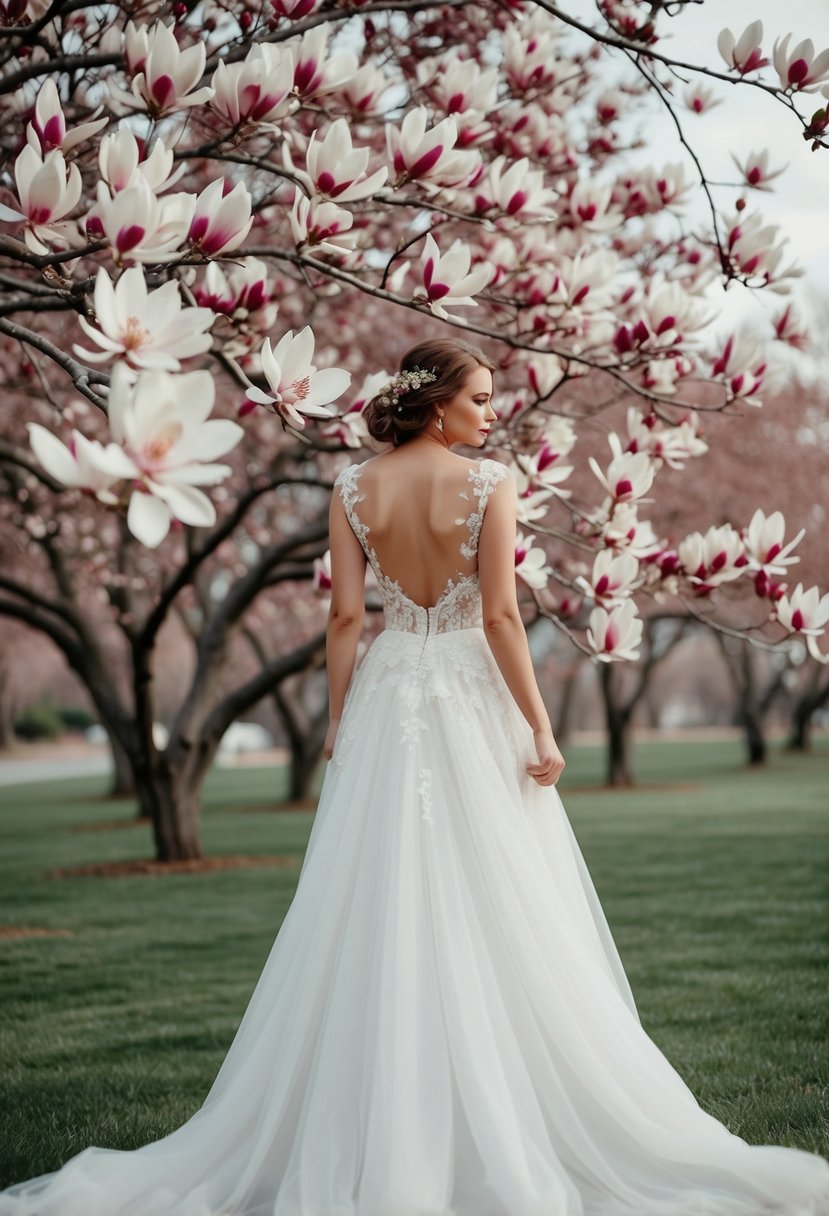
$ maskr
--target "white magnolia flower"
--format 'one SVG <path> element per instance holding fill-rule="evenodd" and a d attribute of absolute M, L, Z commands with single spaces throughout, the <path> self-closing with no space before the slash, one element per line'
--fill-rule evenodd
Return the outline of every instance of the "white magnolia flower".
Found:
<path fill-rule="evenodd" d="M 224 193 L 225 179 L 219 178 L 213 181 L 201 192 L 196 201 L 187 239 L 197 248 L 208 256 L 215 256 L 235 250 L 248 234 L 253 222 L 251 211 L 252 200 L 246 185 L 240 181 L 228 193 Z"/>
<path fill-rule="evenodd" d="M 704 535 L 695 531 L 682 540 L 677 549 L 678 556 L 689 580 L 698 592 L 704 593 L 723 583 L 740 577 L 748 563 L 742 539 L 730 524 L 710 527 Z"/>
<path fill-rule="evenodd" d="M 155 195 L 171 188 L 187 170 L 186 162 L 175 168 L 173 149 L 168 149 L 160 138 L 154 140 L 151 152 L 142 161 L 137 140 L 128 126 L 122 125 L 118 130 L 103 137 L 100 143 L 98 157 L 100 176 L 114 194 L 133 184 L 136 175 L 140 174 Z"/>
<path fill-rule="evenodd" d="M 801 528 L 794 538 L 784 545 L 785 519 L 781 511 L 776 511 L 767 517 L 762 509 L 758 508 L 753 515 L 744 536 L 744 544 L 750 570 L 763 570 L 768 574 L 784 575 L 787 566 L 800 561 L 799 557 L 791 552 L 805 534 L 805 528 Z"/>
<path fill-rule="evenodd" d="M 791 594 L 782 596 L 776 603 L 775 616 L 787 631 L 804 635 L 807 640 L 807 647 L 811 656 L 823 663 L 829 662 L 829 654 L 821 654 L 817 646 L 816 639 L 822 635 L 829 620 L 829 593 L 821 596 L 819 588 L 815 586 L 804 592 L 803 585 L 799 583 Z"/>
<path fill-rule="evenodd" d="M 244 433 L 243 428 L 229 419 L 208 419 L 214 403 L 215 385 L 211 373 L 205 370 L 173 375 L 161 370 L 142 371 L 132 386 L 127 368 L 119 362 L 113 369 L 108 405 L 110 430 L 116 443 L 121 446 L 133 465 L 133 486 L 126 519 L 131 532 L 148 547 L 155 547 L 166 537 L 172 518 L 193 526 L 211 526 L 217 517 L 210 499 L 196 486 L 215 484 L 223 480 L 231 471 L 228 465 L 210 463 L 237 445 Z"/>
<path fill-rule="evenodd" d="M 152 117 L 156 118 L 177 110 L 203 104 L 213 96 L 213 89 L 209 87 L 195 88 L 204 71 L 206 60 L 206 46 L 204 41 L 198 39 L 192 46 L 181 49 L 174 33 L 175 21 L 168 27 L 159 19 L 151 29 L 140 31 L 146 38 L 146 51 L 141 68 L 132 79 L 132 94 Z M 131 35 L 128 27 L 133 26 L 133 39 L 137 32 L 132 22 L 128 22 L 127 37 Z"/>
<path fill-rule="evenodd" d="M 761 190 L 771 190 L 769 183 L 784 172 L 789 165 L 785 165 L 778 169 L 771 170 L 769 166 L 769 153 L 767 149 L 757 152 L 749 153 L 742 162 L 732 153 L 732 158 L 748 186 Z"/>
<path fill-rule="evenodd" d="M 761 46 L 763 35 L 763 24 L 761 20 L 755 20 L 748 25 L 737 41 L 729 28 L 722 29 L 717 40 L 718 50 L 728 66 L 743 75 L 767 65 L 769 61 L 763 57 Z"/>
<path fill-rule="evenodd" d="M 50 77 L 45 80 L 38 93 L 32 120 L 27 126 L 27 140 L 42 155 L 56 149 L 66 152 L 92 137 L 108 123 L 109 117 L 97 119 L 81 124 L 68 132 L 55 80 Z"/>
<path fill-rule="evenodd" d="M 553 572 L 551 567 L 546 563 L 546 555 L 543 549 L 533 545 L 531 537 L 517 530 L 515 550 L 515 573 L 526 584 L 535 589 L 540 589 L 546 586 Z"/>
<path fill-rule="evenodd" d="M 610 549 L 602 549 L 596 554 L 590 580 L 578 575 L 575 581 L 584 591 L 589 598 L 609 606 L 615 603 L 621 603 L 632 593 L 639 570 L 639 563 L 636 557 L 629 552 L 616 553 Z"/>
<path fill-rule="evenodd" d="M 338 118 L 329 128 L 323 140 L 317 138 L 317 131 L 312 132 L 306 152 L 306 171 L 294 169 L 287 142 L 283 152 L 287 164 L 306 187 L 309 194 L 314 194 L 343 203 L 368 198 L 384 185 L 388 175 L 387 167 L 383 167 L 371 174 L 366 175 L 370 154 L 369 148 L 353 148 L 349 127 L 344 118 Z"/>
<path fill-rule="evenodd" d="M 470 151 L 453 151 L 458 139 L 458 125 L 452 116 L 445 118 L 427 130 L 429 115 L 425 107 L 419 106 L 408 111 L 400 127 L 387 123 L 386 130 L 388 153 L 395 173 L 400 181 L 418 180 L 447 185 L 460 183 L 470 175 L 480 162 L 478 155 Z"/>
<path fill-rule="evenodd" d="M 212 79 L 213 95 L 209 105 L 230 127 L 237 127 L 246 124 L 272 127 L 287 111 L 286 101 L 292 94 L 295 66 L 295 49 L 290 43 L 276 46 L 258 41 L 240 63 L 219 62 Z"/>
<path fill-rule="evenodd" d="M 787 91 L 815 92 L 825 80 L 829 79 L 829 50 L 825 50 L 816 56 L 813 41 L 808 38 L 804 39 L 790 51 L 788 47 L 793 34 L 789 33 L 784 38 L 775 40 L 773 52 L 773 60 L 782 88 Z"/>
<path fill-rule="evenodd" d="M 614 501 L 629 501 L 642 498 L 652 486 L 656 470 L 654 464 L 648 452 L 623 452 L 619 438 L 615 432 L 611 432 L 607 438 L 613 454 L 613 458 L 604 474 L 594 457 L 590 457 L 588 462 L 591 469 Z"/>
<path fill-rule="evenodd" d="M 634 601 L 629 598 L 613 606 L 608 610 L 601 606 L 595 607 L 590 614 L 589 625 L 586 634 L 588 642 L 595 653 L 597 659 L 605 662 L 637 658 L 643 630 L 643 622 L 636 614 L 636 606 Z"/>
<path fill-rule="evenodd" d="M 635 503 L 608 499 L 598 515 L 606 517 L 600 528 L 600 537 L 604 545 L 617 551 L 628 551 L 642 561 L 659 553 L 662 546 L 654 531 L 651 522 L 638 519 L 638 510 Z"/>
<path fill-rule="evenodd" d="M 90 440 L 74 429 L 67 446 L 44 426 L 30 422 L 27 426 L 32 449 L 38 461 L 50 476 L 67 487 L 81 489 L 110 506 L 117 501 L 117 495 L 112 492 L 112 485 L 133 475 L 134 464 L 118 444 L 111 442 L 105 446 L 96 440 Z"/>
<path fill-rule="evenodd" d="M 293 237 L 298 248 L 307 245 L 328 253 L 339 254 L 353 247 L 354 240 L 351 234 L 353 215 L 333 202 L 316 198 L 308 199 L 298 189 L 295 194 L 290 220 Z"/>
<path fill-rule="evenodd" d="M 98 329 L 81 316 L 78 321 L 86 333 L 101 349 L 94 352 L 75 344 L 74 351 L 92 363 L 103 363 L 116 356 L 123 357 L 131 368 L 161 368 L 171 371 L 180 371 L 181 360 L 209 350 L 213 340 L 206 330 L 213 324 L 214 314 L 210 308 L 182 308 L 178 283 L 172 279 L 154 291 L 148 292 L 142 268 L 138 267 L 127 268 L 114 285 L 103 267 L 98 268 L 94 296 Z"/>
<path fill-rule="evenodd" d="M 766 359 L 761 346 L 748 333 L 737 336 L 729 336 L 724 345 L 721 353 L 712 366 L 712 375 L 723 380 L 729 400 L 742 400 L 746 405 L 761 406 L 761 400 L 755 395 L 761 388 L 766 370 Z"/>
<path fill-rule="evenodd" d="M 340 51 L 329 57 L 327 45 L 331 27 L 327 22 L 305 31 L 295 53 L 295 63 L 293 87 L 299 97 L 306 99 L 341 88 L 355 76 L 359 66 L 357 58 L 351 51 Z"/>
<path fill-rule="evenodd" d="M 582 227 L 589 231 L 600 232 L 609 231 L 620 226 L 624 220 L 624 215 L 613 200 L 613 186 L 609 184 L 602 185 L 589 179 L 576 182 L 571 192 L 568 202 L 569 215 L 576 227 Z"/>
<path fill-rule="evenodd" d="M 80 197 L 82 185 L 80 172 L 76 164 L 67 165 L 60 150 L 50 151 L 43 159 L 31 144 L 27 143 L 16 159 L 14 171 L 20 210 L 15 210 L 0 203 L 0 222 L 26 221 L 24 239 L 28 247 L 35 253 L 49 253 L 48 242 L 55 243 L 56 238 L 71 244 L 77 243 L 63 219 L 76 205 Z"/>
<path fill-rule="evenodd" d="M 351 374 L 344 369 L 332 368 L 318 371 L 313 365 L 315 338 L 309 325 L 296 335 L 290 330 L 285 334 L 275 348 L 271 348 L 270 339 L 266 338 L 261 351 L 262 370 L 271 389 L 270 395 L 252 385 L 246 391 L 247 398 L 254 403 L 264 405 L 282 416 L 295 427 L 302 428 L 305 424 L 305 416 L 325 418 L 334 416 L 335 411 L 326 407 L 344 393 L 351 381 Z"/>
<path fill-rule="evenodd" d="M 105 183 L 99 181 L 97 202 L 86 217 L 86 230 L 89 235 L 102 234 L 108 239 L 112 257 L 118 263 L 125 261 L 158 263 L 175 259 L 186 238 L 195 206 L 195 195 L 178 193 L 158 199 L 143 176 L 137 172 L 131 184 L 111 198 Z"/>
<path fill-rule="evenodd" d="M 480 212 L 496 209 L 507 216 L 543 216 L 548 219 L 553 218 L 552 202 L 554 198 L 553 192 L 544 186 L 544 175 L 542 170 L 531 170 L 527 159 L 523 158 L 514 162 L 505 170 L 506 156 L 500 156 L 490 164 L 484 179 L 475 185 L 475 208 Z"/>
<path fill-rule="evenodd" d="M 484 289 L 494 274 L 493 267 L 487 262 L 482 262 L 470 270 L 471 255 L 469 247 L 460 240 L 455 240 L 446 253 L 442 255 L 433 236 L 428 233 L 421 257 L 423 284 L 426 300 L 434 314 L 445 319 L 449 316 L 445 309 L 463 306 L 475 306 L 476 301 L 471 297 Z M 420 288 L 414 296 L 419 299 Z"/>
<path fill-rule="evenodd" d="M 707 112 L 723 101 L 717 97 L 713 90 L 701 82 L 691 82 L 684 91 L 683 98 L 688 109 L 697 114 Z"/>

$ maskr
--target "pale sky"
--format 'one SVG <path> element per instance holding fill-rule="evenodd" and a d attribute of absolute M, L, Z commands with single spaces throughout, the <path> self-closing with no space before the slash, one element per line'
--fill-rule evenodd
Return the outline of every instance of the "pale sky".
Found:
<path fill-rule="evenodd" d="M 751 87 L 735 87 L 705 78 L 705 82 L 724 98 L 724 103 L 701 115 L 691 114 L 680 100 L 678 109 L 686 134 L 712 181 L 737 181 L 737 170 L 729 154 L 734 151 L 741 160 L 747 152 L 769 148 L 771 168 L 788 167 L 772 184 L 773 192 L 748 191 L 749 210 L 759 209 L 767 223 L 778 224 L 789 240 L 784 261 L 801 264 L 805 274 L 792 285 L 792 297 L 807 316 L 814 296 L 829 298 L 829 148 L 812 152 L 797 119 L 773 98 Z M 659 17 L 660 29 L 675 31 L 672 37 L 662 39 L 656 48 L 687 62 L 726 70 L 715 44 L 720 30 L 726 25 L 738 37 L 752 20 L 761 19 L 764 25 L 763 51 L 770 60 L 774 39 L 792 32 L 791 46 L 810 36 L 818 53 L 829 46 L 829 0 L 706 0 L 702 5 L 690 5 L 675 20 Z M 715 294 L 718 308 L 725 304 L 727 318 L 741 316 L 762 319 L 763 312 L 777 313 L 784 298 L 761 291 L 753 305 L 742 286 L 733 284 L 724 301 L 721 289 Z M 651 144 L 656 163 L 686 158 L 668 118 L 654 114 Z M 561 0 L 561 8 L 587 23 L 596 24 L 593 0 Z M 796 105 L 807 116 L 828 103 L 819 92 L 801 95 Z M 730 215 L 737 190 L 719 189 L 714 196 L 719 209 Z M 771 65 L 762 71 L 762 79 L 778 81 Z"/>

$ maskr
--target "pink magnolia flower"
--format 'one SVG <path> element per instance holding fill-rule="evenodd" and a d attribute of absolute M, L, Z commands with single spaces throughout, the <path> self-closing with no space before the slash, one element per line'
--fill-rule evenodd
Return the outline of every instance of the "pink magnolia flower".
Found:
<path fill-rule="evenodd" d="M 644 416 L 636 406 L 629 406 L 627 412 L 627 428 L 628 439 L 627 452 L 647 451 L 653 460 L 660 460 L 673 469 L 681 469 L 690 457 L 704 454 L 708 449 L 707 443 L 699 437 L 699 417 L 694 413 L 674 425 L 667 426 L 653 413 Z"/>
<path fill-rule="evenodd" d="M 462 58 L 454 48 L 441 57 L 419 62 L 416 68 L 419 83 L 435 106 L 448 115 L 454 116 L 458 125 L 458 142 L 461 147 L 467 147 L 483 138 L 491 129 L 487 116 L 497 101 L 498 68 L 482 69 L 474 58 Z"/>
<path fill-rule="evenodd" d="M 748 25 L 737 41 L 729 28 L 725 28 L 720 32 L 717 43 L 718 49 L 728 67 L 744 75 L 766 66 L 770 60 L 763 57 L 761 46 L 763 35 L 763 24 L 761 20 L 755 20 Z"/>
<path fill-rule="evenodd" d="M 203 41 L 196 41 L 192 46 L 182 49 L 179 45 L 174 32 L 175 22 L 167 26 L 159 19 L 152 28 L 146 31 L 146 54 L 141 47 L 140 68 L 132 79 L 132 95 L 150 115 L 156 118 L 174 111 L 202 104 L 213 96 L 213 89 L 209 87 L 195 88 L 204 71 L 206 60 L 206 47 Z"/>
<path fill-rule="evenodd" d="M 613 186 L 608 184 L 602 185 L 589 179 L 575 182 L 568 201 L 569 214 L 574 225 L 592 232 L 605 232 L 619 227 L 625 218 L 613 201 Z"/>
<path fill-rule="evenodd" d="M 775 170 L 769 170 L 769 153 L 767 149 L 762 151 L 751 153 L 742 161 L 732 154 L 732 158 L 748 186 L 761 190 L 771 190 L 769 183 L 784 172 L 788 165 Z"/>
<path fill-rule="evenodd" d="M 609 499 L 603 506 L 599 514 L 606 516 L 600 527 L 599 534 L 603 544 L 607 547 L 619 551 L 626 550 L 641 560 L 646 560 L 660 551 L 663 547 L 656 535 L 650 522 L 639 519 L 636 503 Z"/>
<path fill-rule="evenodd" d="M 530 453 L 522 452 L 515 455 L 516 464 L 523 474 L 527 484 L 526 488 L 519 486 L 519 492 L 528 493 L 531 486 L 538 486 L 544 493 L 541 501 L 546 503 L 551 493 L 563 499 L 571 497 L 572 491 L 562 488 L 561 483 L 567 480 L 573 472 L 573 467 L 559 462 L 563 450 L 554 446 L 548 442 L 543 442 L 536 450 Z M 546 506 L 539 514 L 546 513 Z"/>
<path fill-rule="evenodd" d="M 24 240 L 29 248 L 35 253 L 48 253 L 50 247 L 43 242 L 60 240 L 68 245 L 77 244 L 77 235 L 69 224 L 60 222 L 76 205 L 80 197 L 82 184 L 80 172 L 75 164 L 67 166 L 61 150 L 51 151 L 42 159 L 34 147 L 28 143 L 16 158 L 14 171 L 20 208 L 19 212 L 0 203 L 0 222 L 26 222 Z"/>
<path fill-rule="evenodd" d="M 117 131 L 103 137 L 100 143 L 98 158 L 100 176 L 114 194 L 133 184 L 136 175 L 140 175 L 155 194 L 168 190 L 183 176 L 187 168 L 186 163 L 174 168 L 174 152 L 167 148 L 161 139 L 156 139 L 149 155 L 142 158 L 138 141 L 128 126 L 122 125 Z"/>
<path fill-rule="evenodd" d="M 544 176 L 543 171 L 530 169 L 528 160 L 524 158 L 515 162 L 505 171 L 506 157 L 500 156 L 490 164 L 485 177 L 475 185 L 475 205 L 478 213 L 495 209 L 507 216 L 543 216 L 549 219 L 554 216 L 551 204 L 554 196 L 552 191 L 543 186 Z"/>
<path fill-rule="evenodd" d="M 371 174 L 366 173 L 370 156 L 369 148 L 353 148 L 349 127 L 344 118 L 338 118 L 328 129 L 323 139 L 319 141 L 317 131 L 312 132 L 306 152 L 306 171 L 295 170 L 287 143 L 283 146 L 286 162 L 310 193 L 342 203 L 368 198 L 384 185 L 388 175 L 387 167 L 383 167 Z"/>
<path fill-rule="evenodd" d="M 178 282 L 172 279 L 154 291 L 148 292 L 142 269 L 138 267 L 127 268 L 114 286 L 103 266 L 98 268 L 94 296 L 98 329 L 81 316 L 78 321 L 86 333 L 101 349 L 93 352 L 74 343 L 73 351 L 93 363 L 103 363 L 117 356 L 123 357 L 130 368 L 161 368 L 171 371 L 180 371 L 182 359 L 207 351 L 213 345 L 211 336 L 207 331 L 215 319 L 210 308 L 189 308 L 182 310 Z"/>
<path fill-rule="evenodd" d="M 218 178 L 211 182 L 197 198 L 187 240 L 209 257 L 235 250 L 242 242 L 252 226 L 251 197 L 246 185 L 241 181 L 228 191 L 226 179 Z"/>
<path fill-rule="evenodd" d="M 27 139 L 43 155 L 58 148 L 65 153 L 91 137 L 107 125 L 108 117 L 81 124 L 68 132 L 55 80 L 50 77 L 45 80 L 38 93 L 31 122 L 27 126 Z"/>
<path fill-rule="evenodd" d="M 351 109 L 359 114 L 368 115 L 376 113 L 380 109 L 382 97 L 391 84 L 381 70 L 373 64 L 369 63 L 363 65 L 337 88 L 337 92 Z"/>
<path fill-rule="evenodd" d="M 741 537 L 729 523 L 719 527 L 711 526 L 704 535 L 699 532 L 692 533 L 680 542 L 677 548 L 678 558 L 697 594 L 706 594 L 724 582 L 733 580 L 741 576 L 748 564 L 748 560 Z"/>
<path fill-rule="evenodd" d="M 219 62 L 212 79 L 214 94 L 209 105 L 231 128 L 246 124 L 272 127 L 285 113 L 293 89 L 295 68 L 294 49 L 290 44 L 274 45 L 262 42 L 256 43 L 242 62 L 236 63 Z"/>
<path fill-rule="evenodd" d="M 809 336 L 801 319 L 793 305 L 789 304 L 774 320 L 774 328 L 777 339 L 799 350 L 805 350 L 809 343 Z"/>
<path fill-rule="evenodd" d="M 314 560 L 312 586 L 312 591 L 324 602 L 329 598 L 333 585 L 330 549 L 322 557 Z"/>
<path fill-rule="evenodd" d="M 350 384 L 351 376 L 349 372 L 338 368 L 331 368 L 319 371 L 313 365 L 315 338 L 309 325 L 295 336 L 291 330 L 287 331 L 275 348 L 271 348 L 270 340 L 266 338 L 261 351 L 262 370 L 271 390 L 270 395 L 251 384 L 245 395 L 253 405 L 240 411 L 246 414 L 256 404 L 261 404 L 281 415 L 296 428 L 303 428 L 307 417 L 331 418 L 336 412 L 326 407 L 343 394 Z"/>
<path fill-rule="evenodd" d="M 532 90 L 549 91 L 556 82 L 557 73 L 571 66 L 566 62 L 562 64 L 559 49 L 560 33 L 555 23 L 544 12 L 538 11 L 518 25 L 512 24 L 507 26 L 503 36 L 504 55 L 503 62 L 503 71 L 512 88 L 520 93 Z"/>
<path fill-rule="evenodd" d="M 425 107 L 420 106 L 407 111 L 400 128 L 387 122 L 386 131 L 388 153 L 399 182 L 415 180 L 447 185 L 459 183 L 470 175 L 479 162 L 477 154 L 470 151 L 453 151 L 458 139 L 457 121 L 452 117 L 445 118 L 427 130 L 429 116 Z"/>
<path fill-rule="evenodd" d="M 489 282 L 494 271 L 488 262 L 482 262 L 470 270 L 471 254 L 468 246 L 460 240 L 454 241 L 447 252 L 442 256 L 433 235 L 427 234 L 421 259 L 425 297 L 432 312 L 443 319 L 449 317 L 445 309 L 463 306 L 475 306 L 476 302 L 472 297 L 483 289 Z"/>
<path fill-rule="evenodd" d="M 551 567 L 546 563 L 546 554 L 542 548 L 532 545 L 532 538 L 519 530 L 516 535 L 515 552 L 515 573 L 526 585 L 536 589 L 540 589 L 546 586 L 553 572 Z"/>
<path fill-rule="evenodd" d="M 786 91 L 815 92 L 825 80 L 829 79 L 829 48 L 816 56 L 812 39 L 806 38 L 789 51 L 789 44 L 793 34 L 789 33 L 784 38 L 775 40 L 773 52 L 774 67 L 778 74 L 782 88 Z"/>
<path fill-rule="evenodd" d="M 271 5 L 276 13 L 294 21 L 299 20 L 313 13 L 321 5 L 321 0 L 270 0 Z"/>
<path fill-rule="evenodd" d="M 768 575 L 785 575 L 786 567 L 799 561 L 799 557 L 791 552 L 805 534 L 805 528 L 801 528 L 794 538 L 784 545 L 785 519 L 781 511 L 776 511 L 768 516 L 758 507 L 743 535 L 743 540 L 750 570 L 762 570 Z"/>
<path fill-rule="evenodd" d="M 272 294 L 268 279 L 268 270 L 265 263 L 254 257 L 246 257 L 238 264 L 230 264 L 224 269 L 216 262 L 209 262 L 205 271 L 203 283 L 192 288 L 197 304 L 230 318 L 236 333 L 222 344 L 223 353 L 233 358 L 248 354 L 261 343 L 262 335 L 272 328 L 276 320 L 278 308 L 271 298 Z"/>
<path fill-rule="evenodd" d="M 352 52 L 340 51 L 329 57 L 327 45 L 331 27 L 329 23 L 324 23 L 305 32 L 295 52 L 294 87 L 298 96 L 306 99 L 341 88 L 356 74 L 359 65 L 356 56 Z"/>
<path fill-rule="evenodd" d="M 606 662 L 637 658 L 643 630 L 643 622 L 636 614 L 636 604 L 629 598 L 622 602 L 614 605 L 608 610 L 601 606 L 594 607 L 590 615 L 586 637 L 598 660 Z"/>

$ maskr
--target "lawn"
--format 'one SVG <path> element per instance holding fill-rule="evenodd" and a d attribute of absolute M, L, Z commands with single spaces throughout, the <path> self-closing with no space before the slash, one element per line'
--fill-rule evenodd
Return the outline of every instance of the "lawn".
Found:
<path fill-rule="evenodd" d="M 104 799 L 102 778 L 5 788 L 0 815 L 0 925 L 57 930 L 63 935 L 0 938 L 2 1063 L 0 1098 L 0 1186 L 55 1168 L 89 1144 L 128 1149 L 169 1132 L 196 1111 L 217 1071 L 289 903 L 312 821 L 309 812 L 270 812 L 270 800 L 282 787 L 282 773 L 245 768 L 214 771 L 205 793 L 204 844 L 207 854 L 278 854 L 288 859 L 283 867 L 158 877 L 47 877 L 49 868 L 151 855 L 150 832 L 132 822 L 133 806 Z M 829 1154 L 829 744 L 822 739 L 811 756 L 795 757 L 775 750 L 765 770 L 745 771 L 738 743 L 641 744 L 634 757 L 642 787 L 622 794 L 596 790 L 602 761 L 596 749 L 571 747 L 561 791 L 627 968 L 644 1026 L 691 1087 L 702 1106 L 750 1142 L 785 1144 Z M 118 818 L 125 826 L 90 829 Z"/>

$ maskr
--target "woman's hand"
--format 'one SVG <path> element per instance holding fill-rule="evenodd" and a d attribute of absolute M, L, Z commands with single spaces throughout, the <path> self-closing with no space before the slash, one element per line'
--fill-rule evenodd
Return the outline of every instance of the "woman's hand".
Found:
<path fill-rule="evenodd" d="M 327 760 L 331 760 L 333 753 L 335 741 L 340 721 L 340 718 L 330 718 L 329 724 L 323 748 L 324 754 Z"/>
<path fill-rule="evenodd" d="M 527 773 L 542 786 L 555 785 L 564 769 L 565 762 L 549 728 L 533 732 L 537 756 L 537 763 L 531 763 L 526 766 Z"/>

